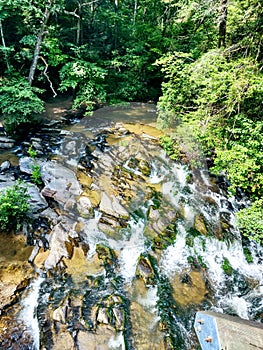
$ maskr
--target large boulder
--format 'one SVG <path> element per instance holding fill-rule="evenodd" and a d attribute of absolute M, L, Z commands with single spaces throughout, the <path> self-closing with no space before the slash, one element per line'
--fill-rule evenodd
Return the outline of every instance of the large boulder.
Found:
<path fill-rule="evenodd" d="M 106 193 L 102 193 L 102 196 L 99 209 L 103 212 L 111 216 L 125 219 L 129 219 L 129 214 L 127 210 L 121 205 L 117 199 L 117 198 L 112 195 L 109 197 Z"/>
<path fill-rule="evenodd" d="M 73 254 L 73 247 L 74 249 L 73 240 L 77 237 L 77 233 L 73 230 L 73 224 L 65 216 L 53 229 L 49 236 L 47 237 L 49 245 L 49 254 L 43 266 L 48 270 L 54 268 L 61 262 L 62 258 L 71 258 Z"/>
<path fill-rule="evenodd" d="M 44 196 L 53 198 L 60 204 L 64 206 L 69 199 L 69 198 L 79 196 L 82 192 L 81 186 L 78 181 L 74 172 L 70 169 L 60 164 L 55 161 L 50 161 L 42 164 L 41 171 L 42 179 L 45 185 L 44 189 L 41 191 Z"/>

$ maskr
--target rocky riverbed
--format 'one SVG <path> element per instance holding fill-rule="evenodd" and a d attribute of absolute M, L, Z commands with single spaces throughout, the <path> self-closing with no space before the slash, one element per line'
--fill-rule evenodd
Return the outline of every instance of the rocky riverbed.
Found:
<path fill-rule="evenodd" d="M 1 234 L 1 251 L 0 280 L 1 287 L 0 300 L 0 341 L 2 349 L 76 349 L 80 350 L 111 349 L 196 349 L 197 345 L 193 329 L 194 313 L 201 308 L 221 310 L 247 318 L 260 320 L 260 248 L 246 243 L 253 258 L 253 262 L 247 263 L 239 233 L 235 226 L 234 214 L 239 204 L 232 198 L 228 198 L 225 184 L 204 169 L 193 169 L 169 159 L 160 146 L 161 133 L 155 126 L 156 112 L 153 104 L 132 104 L 124 108 L 103 108 L 90 117 L 71 121 L 63 111 L 55 119 L 50 118 L 39 132 L 30 134 L 19 145 L 12 139 L 3 153 L 10 161 L 3 158 L 0 167 L 0 190 L 12 185 L 19 179 L 24 180 L 29 192 L 33 223 L 23 228 L 22 234 Z M 32 181 L 32 165 L 39 165 L 41 181 L 37 186 Z M 232 269 L 228 274 L 222 267 L 227 260 Z M 37 152 L 34 158 L 29 156 L 29 146 Z"/>

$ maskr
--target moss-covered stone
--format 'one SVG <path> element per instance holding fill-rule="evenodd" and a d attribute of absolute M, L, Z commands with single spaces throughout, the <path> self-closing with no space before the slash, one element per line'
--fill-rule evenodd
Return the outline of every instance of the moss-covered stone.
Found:
<path fill-rule="evenodd" d="M 233 271 L 234 271 L 231 265 L 230 264 L 229 260 L 226 258 L 225 257 L 221 266 L 223 270 L 226 275 L 232 275 Z"/>
<path fill-rule="evenodd" d="M 208 234 L 208 232 L 206 224 L 204 217 L 200 214 L 196 214 L 194 221 L 194 229 L 200 232 L 201 234 L 206 235 Z"/>
<path fill-rule="evenodd" d="M 155 275 L 154 270 L 152 266 L 151 262 L 148 257 L 141 255 L 138 260 L 136 271 L 136 276 L 143 279 L 146 285 L 153 284 Z"/>
<path fill-rule="evenodd" d="M 96 245 L 96 251 L 98 255 L 99 259 L 102 259 L 104 263 L 104 264 L 108 264 L 112 262 L 116 259 L 116 257 L 115 253 L 112 249 L 101 243 Z"/>

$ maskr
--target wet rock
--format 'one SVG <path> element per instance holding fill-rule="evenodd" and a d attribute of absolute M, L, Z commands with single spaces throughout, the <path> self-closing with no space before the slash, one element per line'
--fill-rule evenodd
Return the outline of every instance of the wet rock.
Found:
<path fill-rule="evenodd" d="M 14 175 L 10 174 L 6 174 L 2 175 L 0 173 L 0 182 L 7 182 L 13 184 L 15 183 L 15 179 Z M 1 185 L 0 188 L 1 190 Z"/>
<path fill-rule="evenodd" d="M 202 215 L 198 214 L 195 216 L 194 223 L 194 228 L 202 234 L 205 235 L 209 234 L 208 233 L 206 225 L 205 220 Z"/>
<path fill-rule="evenodd" d="M 48 204 L 46 200 L 40 192 L 37 186 L 33 184 L 29 184 L 26 186 L 27 190 L 27 191 L 30 197 L 28 201 L 32 209 L 32 212 L 35 214 L 40 212 L 41 211 L 42 211 L 48 207 Z"/>
<path fill-rule="evenodd" d="M 81 196 L 78 201 L 77 205 L 77 209 L 79 213 L 80 216 L 87 219 L 88 218 L 92 217 L 93 213 L 93 209 L 92 204 L 89 198 L 85 196 Z"/>
<path fill-rule="evenodd" d="M 113 194 L 110 198 L 106 193 L 102 193 L 101 201 L 100 203 L 100 207 L 99 207 L 101 211 L 109 215 L 114 216 L 120 218 L 129 219 L 129 214 L 127 210 L 120 204 L 116 197 L 113 196 Z"/>
<path fill-rule="evenodd" d="M 77 336 L 77 340 L 78 350 L 109 350 L 109 343 L 111 339 L 113 339 L 116 334 L 116 332 L 112 329 L 108 327 L 101 325 L 96 331 L 96 333 L 90 332 L 86 332 L 80 331 Z"/>
<path fill-rule="evenodd" d="M 0 172 L 8 170 L 11 166 L 11 164 L 8 160 L 3 162 L 2 162 L 0 166 Z"/>
<path fill-rule="evenodd" d="M 68 331 L 64 328 L 63 328 L 58 331 L 58 332 L 54 337 L 54 344 L 52 348 L 52 350 L 76 350 L 74 339 L 73 340 L 72 336 L 69 331 Z"/>
<path fill-rule="evenodd" d="M 30 157 L 23 157 L 19 159 L 19 167 L 21 172 L 24 173 L 31 175 L 32 175 L 34 166 L 36 165 L 36 160 L 35 160 Z"/>
<path fill-rule="evenodd" d="M 123 226 L 119 220 L 118 218 L 104 214 L 100 219 L 98 224 L 98 228 L 103 232 L 110 235 L 113 235 L 118 232 L 117 231 L 123 227 Z"/>
<path fill-rule="evenodd" d="M 99 323 L 108 325 L 109 323 L 109 319 L 107 311 L 107 308 L 105 307 L 101 307 L 103 308 L 99 308 L 96 320 L 98 324 Z"/>
<path fill-rule="evenodd" d="M 59 203 L 64 205 L 67 201 L 70 197 L 78 196 L 83 192 L 74 172 L 68 168 L 64 167 L 63 165 L 59 164 L 55 161 L 50 161 L 45 163 L 44 163 L 41 169 L 42 179 L 45 185 L 44 189 L 42 190 L 42 194 L 53 198 Z"/>
<path fill-rule="evenodd" d="M 8 137 L 0 136 L 0 148 L 5 149 L 9 149 L 13 147 L 15 142 L 16 141 Z"/>
<path fill-rule="evenodd" d="M 116 256 L 113 250 L 105 245 L 101 243 L 96 245 L 96 251 L 98 255 L 99 259 L 102 259 L 104 263 L 109 263 L 116 259 Z"/>
<path fill-rule="evenodd" d="M 67 246 L 72 244 L 72 240 L 70 238 L 76 237 L 76 234 L 71 225 L 64 222 L 60 222 L 54 227 L 49 236 L 49 255 L 46 260 L 44 266 L 47 269 L 51 269 L 57 266 L 63 257 L 70 258 L 68 249 L 70 248 Z"/>
<path fill-rule="evenodd" d="M 16 284 L 9 284 L 7 285 L 3 283 L 0 280 L 0 312 L 6 307 L 12 304 L 18 297 L 16 294 L 16 290 L 17 288 Z"/>
<path fill-rule="evenodd" d="M 112 310 L 114 318 L 114 325 L 116 330 L 119 331 L 123 331 L 125 328 L 125 314 L 124 309 L 121 309 L 117 307 L 113 307 Z"/>
<path fill-rule="evenodd" d="M 142 278 L 144 281 L 146 285 L 153 284 L 154 279 L 155 275 L 152 265 L 148 257 L 140 256 L 138 260 L 136 271 L 136 276 Z"/>
<path fill-rule="evenodd" d="M 49 208 L 46 209 L 41 212 L 40 212 L 39 216 L 48 220 L 53 226 L 57 224 L 59 220 L 59 216 L 54 210 L 49 207 Z"/>
<path fill-rule="evenodd" d="M 145 160 L 144 159 L 140 159 L 139 162 L 138 167 L 140 171 L 141 171 L 143 175 L 148 176 L 150 175 L 151 171 L 151 169 L 149 163 Z"/>
<path fill-rule="evenodd" d="M 52 317 L 54 321 L 61 323 L 66 323 L 66 320 L 68 316 L 69 303 L 68 298 L 64 303 L 64 304 L 60 306 L 56 309 L 53 311 L 53 315 Z"/>
<path fill-rule="evenodd" d="M 15 320 L 10 311 L 9 311 L 7 315 L 1 317 L 0 328 L 0 348 L 4 350 L 5 349 L 20 350 L 26 350 L 33 349 L 34 347 L 32 338 L 28 332 L 26 332 L 25 325 L 22 323 Z"/>

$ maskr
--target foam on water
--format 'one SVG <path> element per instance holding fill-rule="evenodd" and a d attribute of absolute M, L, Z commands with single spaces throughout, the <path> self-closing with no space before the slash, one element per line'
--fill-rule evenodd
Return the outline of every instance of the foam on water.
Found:
<path fill-rule="evenodd" d="M 129 223 L 131 231 L 130 237 L 122 240 L 116 241 L 112 239 L 109 240 L 109 244 L 111 248 L 118 250 L 120 253 L 119 260 L 120 268 L 120 272 L 122 276 L 126 282 L 131 282 L 135 275 L 136 267 L 138 259 L 141 253 L 145 252 L 145 238 L 143 233 L 144 231 L 145 224 L 143 219 L 141 219 L 137 222 L 132 219 Z"/>
<path fill-rule="evenodd" d="M 157 292 L 157 286 L 150 286 L 147 290 L 147 292 L 145 296 L 144 297 L 140 296 L 137 301 L 146 309 L 151 311 L 154 312 L 156 311 L 156 307 L 158 299 Z"/>
<path fill-rule="evenodd" d="M 89 246 L 89 252 L 88 257 L 92 257 L 96 252 L 96 244 L 102 243 L 106 245 L 110 248 L 118 252 L 119 256 L 118 260 L 120 267 L 120 272 L 122 276 L 126 282 L 130 282 L 134 278 L 136 269 L 137 261 L 141 253 L 145 251 L 145 240 L 144 233 L 145 223 L 143 219 L 139 219 L 137 223 L 133 218 L 128 222 L 128 226 L 131 234 L 127 234 L 123 233 L 122 238 L 117 240 L 113 238 L 109 237 L 98 229 L 98 223 L 101 215 L 98 211 L 94 218 L 86 221 L 85 224 L 85 229 L 86 235 L 85 239 Z"/>
<path fill-rule="evenodd" d="M 122 332 L 121 332 L 116 335 L 111 337 L 108 344 L 109 348 L 109 349 L 116 350 L 125 350 L 126 348 L 124 338 Z"/>
<path fill-rule="evenodd" d="M 175 243 L 167 248 L 162 255 L 162 257 L 160 263 L 160 267 L 164 274 L 168 276 L 173 274 L 176 272 L 181 272 L 184 267 L 189 266 L 188 261 L 187 263 L 188 252 L 188 248 L 186 245 L 185 236 L 186 238 L 186 231 L 184 226 L 180 224 L 178 226 L 178 232 L 177 237 Z"/>
<path fill-rule="evenodd" d="M 34 343 L 34 350 L 38 350 L 40 345 L 39 342 L 39 327 L 36 313 L 36 309 L 38 305 L 38 298 L 41 284 L 44 280 L 44 278 L 39 276 L 29 287 L 27 296 L 23 299 L 22 304 L 22 310 L 19 315 L 18 319 L 22 320 L 25 324 L 29 333 L 30 333 L 33 339 Z"/>

